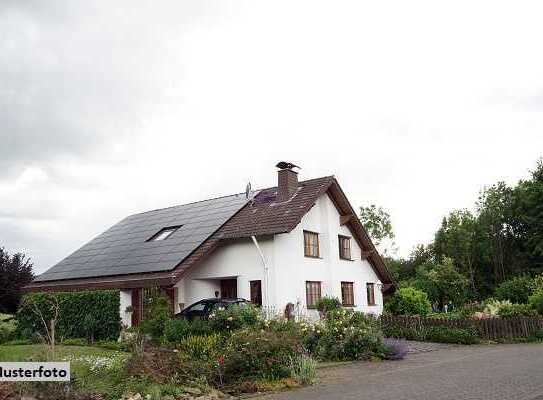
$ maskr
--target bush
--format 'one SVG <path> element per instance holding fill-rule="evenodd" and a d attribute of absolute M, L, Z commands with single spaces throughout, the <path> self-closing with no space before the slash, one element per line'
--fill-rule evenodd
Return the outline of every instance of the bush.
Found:
<path fill-rule="evenodd" d="M 145 306 L 145 317 L 140 326 L 142 332 L 150 336 L 153 340 L 158 342 L 163 338 L 168 321 L 171 319 L 170 312 L 170 306 L 169 299 L 160 293 L 159 289 L 155 289 L 146 298 L 147 303 Z"/>
<path fill-rule="evenodd" d="M 541 315 L 543 315 L 543 289 L 537 290 L 534 294 L 529 297 L 529 303 L 533 309 L 534 309 Z"/>
<path fill-rule="evenodd" d="M 171 319 L 166 322 L 165 327 L 164 333 L 164 337 L 167 342 L 174 343 L 178 343 L 184 338 L 190 335 L 191 331 L 191 324 L 189 320 L 183 319 Z"/>
<path fill-rule="evenodd" d="M 257 330 L 242 330 L 233 333 L 226 343 L 227 355 L 218 362 L 222 365 L 222 371 L 223 378 L 226 383 L 240 382 L 249 379 L 263 379 L 274 380 L 291 377 L 291 360 L 303 354 L 303 349 L 300 341 L 286 333 Z"/>
<path fill-rule="evenodd" d="M 426 293 L 420 290 L 409 287 L 399 289 L 385 305 L 385 310 L 395 315 L 426 315 L 432 311 L 430 302 Z"/>
<path fill-rule="evenodd" d="M 496 288 L 495 293 L 496 300 L 507 300 L 513 303 L 520 304 L 526 304 L 530 295 L 531 295 L 534 289 L 534 280 L 528 276 L 519 276 L 503 282 Z"/>
<path fill-rule="evenodd" d="M 444 343 L 469 344 L 474 344 L 479 342 L 478 332 L 474 327 L 458 328 L 443 326 L 424 326 L 420 325 L 416 327 L 404 327 L 396 325 L 394 326 L 385 327 L 385 335 L 397 338 L 402 338 L 410 340 L 424 341 Z"/>
<path fill-rule="evenodd" d="M 309 356 L 305 355 L 301 355 L 291 359 L 290 368 L 291 377 L 295 379 L 299 383 L 303 385 L 308 385 L 314 383 L 316 378 L 316 371 L 317 365 L 316 361 Z"/>
<path fill-rule="evenodd" d="M 89 344 L 88 343 L 87 339 L 77 338 L 69 338 L 71 339 L 67 339 L 63 340 L 61 344 L 65 346 L 86 346 Z"/>
<path fill-rule="evenodd" d="M 475 328 L 456 328 L 441 326 L 433 326 L 428 329 L 427 334 L 427 340 L 433 342 L 447 343 L 466 344 L 475 344 L 479 342 L 478 334 Z"/>
<path fill-rule="evenodd" d="M 182 352 L 182 356 L 186 357 L 190 360 L 205 361 L 217 360 L 220 355 L 220 336 L 217 334 L 206 336 L 189 336 L 181 340 L 177 347 Z"/>
<path fill-rule="evenodd" d="M 503 304 L 499 309 L 497 315 L 503 318 L 526 317 L 532 317 L 537 316 L 537 310 L 533 309 L 531 305 L 527 304 Z"/>
<path fill-rule="evenodd" d="M 120 327 L 119 300 L 119 292 L 112 290 L 104 291 L 87 291 L 51 294 L 43 293 L 36 293 L 28 294 L 23 297 L 21 305 L 16 317 L 18 322 L 18 331 L 20 335 L 27 336 L 37 334 L 44 335 L 45 331 L 40 316 L 34 312 L 34 306 L 39 309 L 47 321 L 52 318 L 51 299 L 56 296 L 60 305 L 59 318 L 56 325 L 56 335 L 59 339 L 91 337 L 97 340 L 115 340 L 119 337 Z"/>
<path fill-rule="evenodd" d="M 13 318 L 13 316 L 5 314 L 0 314 L 0 344 L 10 341 L 15 339 L 16 335 L 17 327 L 17 322 Z"/>
<path fill-rule="evenodd" d="M 308 350 L 318 358 L 324 360 L 338 361 L 345 360 L 353 360 L 370 359 L 376 357 L 381 359 L 384 355 L 384 348 L 382 344 L 382 335 L 377 320 L 358 312 L 343 309 L 327 313 L 324 321 L 318 324 L 305 326 L 302 330 L 305 330 L 304 344 Z"/>
<path fill-rule="evenodd" d="M 342 304 L 338 298 L 334 297 L 322 297 L 317 301 L 316 306 L 317 310 L 323 313 L 324 314 L 341 309 L 342 308 Z"/>
<path fill-rule="evenodd" d="M 245 305 L 243 306 L 233 305 L 227 308 L 219 308 L 209 316 L 209 322 L 211 329 L 217 332 L 221 332 L 232 331 L 256 326 L 261 320 L 261 310 L 252 305 Z"/>

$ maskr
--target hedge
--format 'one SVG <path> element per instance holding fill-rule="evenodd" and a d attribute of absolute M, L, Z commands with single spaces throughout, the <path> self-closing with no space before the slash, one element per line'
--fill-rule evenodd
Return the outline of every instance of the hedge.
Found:
<path fill-rule="evenodd" d="M 47 293 L 35 293 L 24 295 L 17 316 L 19 334 L 26 338 L 45 333 L 43 323 L 39 315 L 34 311 L 36 307 L 40 310 L 47 322 L 52 318 L 51 298 L 56 297 L 60 305 L 59 318 L 56 325 L 56 336 L 59 341 L 70 338 L 87 338 L 92 341 L 97 340 L 116 340 L 119 336 L 121 324 L 120 317 L 120 298 L 119 291 L 114 290 L 66 292 L 53 294 Z"/>

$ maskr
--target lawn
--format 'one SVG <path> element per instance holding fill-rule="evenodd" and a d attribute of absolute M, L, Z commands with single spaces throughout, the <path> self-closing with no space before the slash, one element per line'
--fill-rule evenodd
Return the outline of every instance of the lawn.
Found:
<path fill-rule="evenodd" d="M 5 362 L 10 362 L 34 360 L 42 360 L 49 357 L 48 347 L 40 344 L 33 345 L 0 345 L 0 361 Z M 54 360 L 60 361 L 66 358 L 77 359 L 89 356 L 94 357 L 107 357 L 115 354 L 119 352 L 96 347 L 84 346 L 62 346 L 58 345 L 55 349 L 55 355 Z"/>
<path fill-rule="evenodd" d="M 88 346 L 56 346 L 54 356 L 48 351 L 48 347 L 44 345 L 0 345 L 0 362 L 31 361 L 39 361 L 43 360 L 56 361 L 70 361 L 71 367 L 71 374 L 77 378 L 78 382 L 78 387 L 83 391 L 103 393 L 112 393 L 114 399 L 117 394 L 119 398 L 122 393 L 115 393 L 116 389 L 122 391 L 122 378 L 120 371 L 125 360 L 129 357 L 129 353 Z"/>

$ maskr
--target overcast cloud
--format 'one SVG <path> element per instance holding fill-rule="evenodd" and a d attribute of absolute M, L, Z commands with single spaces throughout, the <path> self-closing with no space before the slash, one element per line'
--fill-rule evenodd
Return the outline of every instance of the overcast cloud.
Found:
<path fill-rule="evenodd" d="M 377 203 L 391 212 L 401 254 L 407 254 L 415 244 L 430 241 L 443 216 L 452 209 L 472 206 L 481 187 L 501 179 L 511 183 L 525 176 L 543 154 L 543 68 L 541 6 L 535 3 L 468 2 L 260 1 L 88 1 L 84 2 L 4 0 L 0 8 L 0 243 L 11 252 L 24 251 L 33 258 L 38 272 L 42 272 L 96 235 L 130 213 L 243 191 L 248 179 L 256 187 L 272 186 L 276 180 L 274 164 L 282 159 L 302 165 L 301 179 L 336 174 L 354 206 Z"/>

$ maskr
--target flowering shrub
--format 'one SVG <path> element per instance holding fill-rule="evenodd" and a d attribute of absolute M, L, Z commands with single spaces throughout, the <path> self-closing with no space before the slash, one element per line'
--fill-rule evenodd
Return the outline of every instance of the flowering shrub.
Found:
<path fill-rule="evenodd" d="M 378 324 L 376 320 L 359 312 L 342 309 L 327 313 L 325 320 L 316 324 L 303 326 L 302 331 L 306 334 L 304 338 L 304 343 L 307 349 L 318 358 L 325 360 L 353 360 L 370 359 L 374 357 L 383 357 L 385 350 L 382 343 L 382 335 Z"/>
<path fill-rule="evenodd" d="M 324 314 L 328 313 L 329 312 L 338 310 L 342 308 L 342 305 L 339 299 L 335 297 L 326 297 L 326 296 L 321 298 L 317 301 L 316 306 L 317 310 Z"/>
<path fill-rule="evenodd" d="M 268 379 L 272 380 L 291 377 L 291 361 L 304 353 L 301 342 L 287 333 L 283 332 L 274 332 L 262 330 L 253 330 L 247 329 L 233 333 L 226 343 L 227 354 L 223 361 L 224 365 L 224 376 L 225 382 L 233 382 L 242 381 L 248 378 Z"/>
<path fill-rule="evenodd" d="M 382 341 L 386 348 L 386 353 L 385 357 L 389 360 L 401 360 L 407 355 L 408 351 L 408 347 L 406 341 L 401 339 L 390 338 L 386 338 Z"/>
<path fill-rule="evenodd" d="M 211 329 L 217 332 L 233 331 L 241 329 L 255 326 L 262 321 L 261 312 L 259 309 L 252 305 L 245 305 L 243 306 L 233 305 L 227 308 L 219 308 L 209 316 L 209 322 Z"/>

